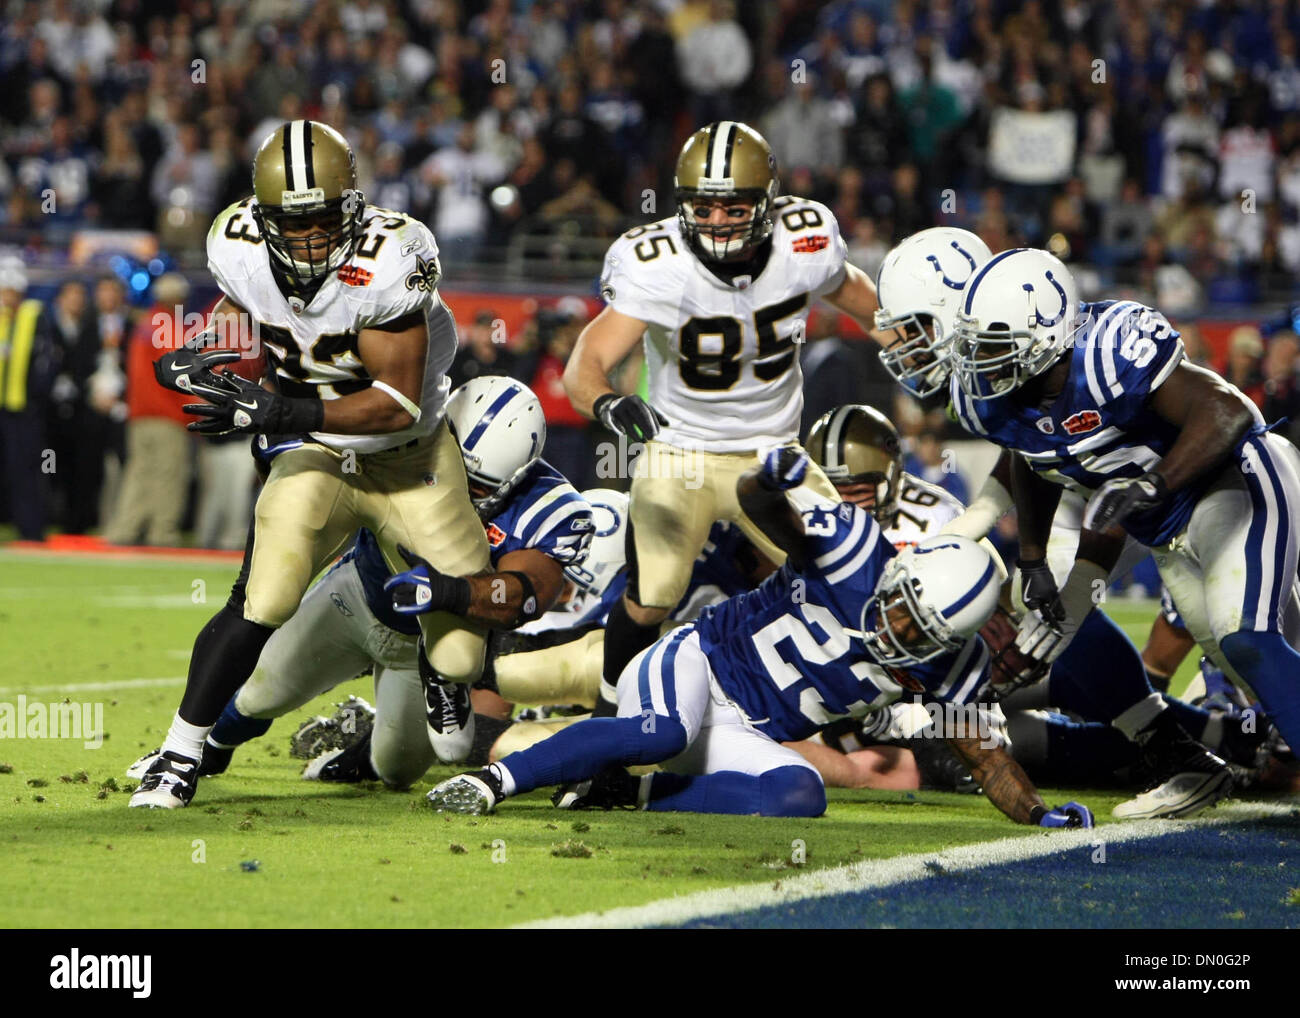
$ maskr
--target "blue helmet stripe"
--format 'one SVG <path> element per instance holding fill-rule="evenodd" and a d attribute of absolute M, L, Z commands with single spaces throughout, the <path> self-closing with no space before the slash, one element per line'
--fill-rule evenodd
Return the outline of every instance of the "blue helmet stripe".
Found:
<path fill-rule="evenodd" d="M 952 604 L 942 611 L 943 617 L 947 618 L 958 612 L 971 602 L 984 588 L 994 574 L 994 563 L 990 557 L 987 568 L 977 583 L 965 594 Z"/>
<path fill-rule="evenodd" d="M 970 314 L 971 304 L 975 290 L 980 282 L 990 269 L 996 265 L 1002 260 L 1010 256 L 1029 249 L 1025 248 L 1007 250 L 995 256 L 984 265 L 966 285 L 965 298 L 963 305 L 964 313 Z"/>
<path fill-rule="evenodd" d="M 462 445 L 465 450 L 472 450 L 496 416 L 503 410 L 513 397 L 524 391 L 517 385 L 512 385 L 502 392 L 478 421 Z"/>

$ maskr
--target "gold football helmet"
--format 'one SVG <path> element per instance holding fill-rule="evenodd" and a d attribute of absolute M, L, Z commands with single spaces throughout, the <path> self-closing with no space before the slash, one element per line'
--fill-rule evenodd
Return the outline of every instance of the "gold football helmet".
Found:
<path fill-rule="evenodd" d="M 343 264 L 352 254 L 360 235 L 365 201 L 357 186 L 355 157 L 349 145 L 338 132 L 323 123 L 297 119 L 278 128 L 261 145 L 254 158 L 252 214 L 278 268 L 300 286 L 313 284 Z"/>
<path fill-rule="evenodd" d="M 695 131 L 684 145 L 677 163 L 674 181 L 677 209 L 683 235 L 701 257 L 715 262 L 744 257 L 758 244 L 770 236 L 774 226 L 772 206 L 779 192 L 775 157 L 765 139 L 753 128 L 737 121 L 719 121 Z M 695 217 L 695 202 L 716 202 L 720 200 L 754 204 L 749 219 L 719 225 L 703 223 Z"/>
<path fill-rule="evenodd" d="M 877 519 L 884 519 L 892 514 L 897 502 L 903 471 L 903 458 L 899 436 L 892 422 L 877 410 L 867 405 L 846 404 L 824 414 L 811 428 L 805 444 L 806 451 L 836 486 L 866 483 L 876 483 L 876 500 L 872 511 Z"/>

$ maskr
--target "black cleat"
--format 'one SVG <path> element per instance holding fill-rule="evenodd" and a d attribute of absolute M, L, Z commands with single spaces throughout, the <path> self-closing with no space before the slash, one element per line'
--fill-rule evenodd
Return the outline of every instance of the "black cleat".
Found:
<path fill-rule="evenodd" d="M 1227 764 L 1189 736 L 1169 711 L 1165 709 L 1137 737 L 1141 755 L 1141 769 L 1155 776 L 1155 784 L 1140 795 L 1115 807 L 1113 814 L 1122 819 L 1170 818 L 1189 817 L 1211 806 L 1230 794 L 1233 788 L 1233 776 Z"/>
<path fill-rule="evenodd" d="M 641 779 L 620 766 L 609 766 L 591 779 L 562 786 L 552 796 L 552 803 L 556 808 L 569 810 L 598 809 L 638 809 Z"/>
<path fill-rule="evenodd" d="M 130 799 L 129 807 L 174 809 L 188 806 L 196 791 L 198 777 L 196 760 L 169 751 L 160 754 L 149 767 L 139 786 Z"/>
<path fill-rule="evenodd" d="M 355 783 L 363 781 L 379 781 L 380 777 L 374 768 L 370 758 L 371 742 L 371 731 L 367 730 L 364 736 L 345 748 L 329 750 L 316 758 L 304 768 L 303 779 L 339 783 Z"/>

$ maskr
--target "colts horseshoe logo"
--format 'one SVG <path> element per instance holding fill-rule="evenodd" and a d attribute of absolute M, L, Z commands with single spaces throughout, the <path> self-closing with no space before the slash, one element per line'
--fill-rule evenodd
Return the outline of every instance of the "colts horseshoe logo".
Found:
<path fill-rule="evenodd" d="M 949 278 L 943 270 L 937 257 L 933 255 L 927 255 L 926 259 L 940 276 L 944 285 L 952 289 L 961 290 L 964 286 L 966 281 L 956 281 Z M 956 241 L 952 241 L 949 246 L 967 260 L 972 274 L 976 267 L 975 259 Z M 967 280 L 971 277 L 968 273 Z"/>
<path fill-rule="evenodd" d="M 1030 299 L 1034 302 L 1033 313 L 1038 324 L 1049 327 L 1056 325 L 1062 320 L 1067 310 L 1068 302 L 1064 288 L 1058 283 L 1049 269 L 1046 273 L 1046 278 L 1056 291 L 1061 301 L 1060 310 L 1050 318 L 1043 315 L 1037 305 L 1035 289 L 1033 284 L 1029 283 L 1023 284 L 1023 289 L 1030 295 Z"/>

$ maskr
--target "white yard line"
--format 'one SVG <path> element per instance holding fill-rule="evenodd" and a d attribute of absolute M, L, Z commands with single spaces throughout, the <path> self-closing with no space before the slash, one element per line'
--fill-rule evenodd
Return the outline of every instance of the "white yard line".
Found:
<path fill-rule="evenodd" d="M 1184 821 L 1150 820 L 1108 824 L 1095 829 L 1071 831 L 1045 831 L 936 851 L 862 862 L 780 878 L 776 884 L 764 882 L 734 886 L 663 899 L 642 905 L 532 921 L 515 927 L 536 929 L 581 928 L 630 928 L 682 923 L 701 918 L 734 914 L 770 906 L 894 885 L 928 877 L 936 864 L 952 872 L 1091 848 L 1099 842 L 1109 846 L 1137 839 L 1170 835 L 1198 826 L 1208 826 L 1288 815 L 1296 809 L 1293 805 L 1264 803 L 1237 803 L 1221 806 L 1203 817 Z"/>
<path fill-rule="evenodd" d="M 185 676 L 157 678 L 138 678 L 80 683 L 67 683 L 37 686 L 16 686 L 0 687 L 0 694 L 21 693 L 26 694 L 52 692 L 108 691 L 125 689 L 161 687 L 185 684 Z"/>

